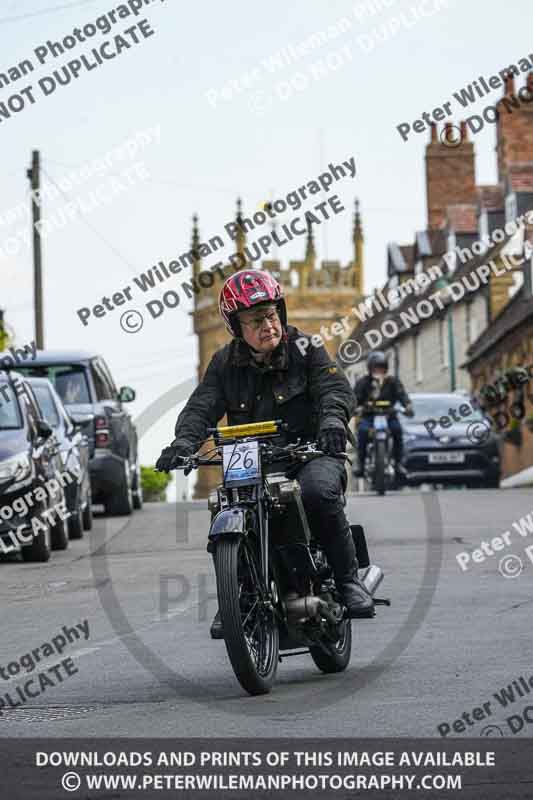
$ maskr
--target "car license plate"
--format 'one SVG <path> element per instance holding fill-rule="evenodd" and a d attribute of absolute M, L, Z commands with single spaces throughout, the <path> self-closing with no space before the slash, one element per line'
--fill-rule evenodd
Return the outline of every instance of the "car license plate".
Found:
<path fill-rule="evenodd" d="M 224 485 L 232 485 L 246 483 L 259 483 L 260 475 L 259 448 L 257 440 L 248 442 L 238 442 L 231 444 L 223 445 L 223 459 Z"/>
<path fill-rule="evenodd" d="M 441 453 L 431 453 L 428 457 L 429 463 L 464 463 L 465 459 L 465 452 L 443 452 Z"/>

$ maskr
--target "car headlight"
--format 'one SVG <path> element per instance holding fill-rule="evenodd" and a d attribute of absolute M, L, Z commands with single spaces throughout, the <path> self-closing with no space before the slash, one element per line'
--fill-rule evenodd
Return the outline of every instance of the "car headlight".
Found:
<path fill-rule="evenodd" d="M 404 434 L 403 438 L 404 442 L 410 442 L 414 441 L 419 438 L 421 438 L 416 434 Z"/>
<path fill-rule="evenodd" d="M 22 453 L 0 462 L 0 481 L 14 481 L 13 485 L 8 488 L 12 489 L 16 488 L 28 480 L 33 475 L 32 462 L 26 453 Z"/>

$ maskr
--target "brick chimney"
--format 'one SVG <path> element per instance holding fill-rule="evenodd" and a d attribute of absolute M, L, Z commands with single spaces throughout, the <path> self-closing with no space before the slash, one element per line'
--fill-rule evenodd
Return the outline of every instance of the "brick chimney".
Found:
<path fill-rule="evenodd" d="M 504 185 L 509 174 L 509 168 L 512 164 L 529 162 L 533 164 L 533 72 L 530 72 L 524 85 L 515 91 L 514 75 L 509 76 L 505 83 L 505 92 L 506 104 L 501 98 L 497 105 L 499 116 L 497 123 L 497 144 L 498 180 Z"/>
<path fill-rule="evenodd" d="M 467 140 L 466 124 L 461 123 L 460 129 L 448 122 L 438 137 L 436 125 L 431 125 L 431 139 L 426 148 L 426 181 L 428 220 L 427 224 L 429 229 L 439 229 L 444 225 L 446 207 L 450 205 L 476 203 L 475 168 L 474 145 Z"/>

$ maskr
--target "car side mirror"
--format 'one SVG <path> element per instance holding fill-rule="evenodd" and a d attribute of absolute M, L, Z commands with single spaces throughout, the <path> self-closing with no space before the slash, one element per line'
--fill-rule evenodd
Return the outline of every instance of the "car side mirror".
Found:
<path fill-rule="evenodd" d="M 69 416 L 72 423 L 75 429 L 78 430 L 82 429 L 86 424 L 91 423 L 94 419 L 94 414 L 90 413 L 82 413 L 70 412 Z"/>
<path fill-rule="evenodd" d="M 124 386 L 120 388 L 118 397 L 119 401 L 125 403 L 134 401 L 136 397 L 136 393 L 134 389 L 128 386 Z"/>
<path fill-rule="evenodd" d="M 37 433 L 39 438 L 46 440 L 53 434 L 53 430 L 51 426 L 43 419 L 37 419 L 36 424 Z"/>

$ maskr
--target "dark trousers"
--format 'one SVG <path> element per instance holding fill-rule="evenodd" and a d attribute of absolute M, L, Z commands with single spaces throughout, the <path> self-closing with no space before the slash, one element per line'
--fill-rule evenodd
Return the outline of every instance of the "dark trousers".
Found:
<path fill-rule="evenodd" d="M 369 431 L 373 424 L 373 416 L 365 416 L 360 420 L 358 428 L 358 451 L 359 463 L 360 469 L 364 465 L 369 436 Z M 393 457 L 397 465 L 401 462 L 403 441 L 402 436 L 402 427 L 396 416 L 389 416 L 387 421 L 389 430 L 393 440 Z"/>
<path fill-rule="evenodd" d="M 344 511 L 343 494 L 347 484 L 345 464 L 344 460 L 326 456 L 311 460 L 307 463 L 291 467 L 286 473 L 288 477 L 296 479 L 300 483 L 302 500 L 312 534 L 323 548 L 336 578 L 342 580 L 351 575 L 356 567 L 355 550 L 348 521 Z"/>

